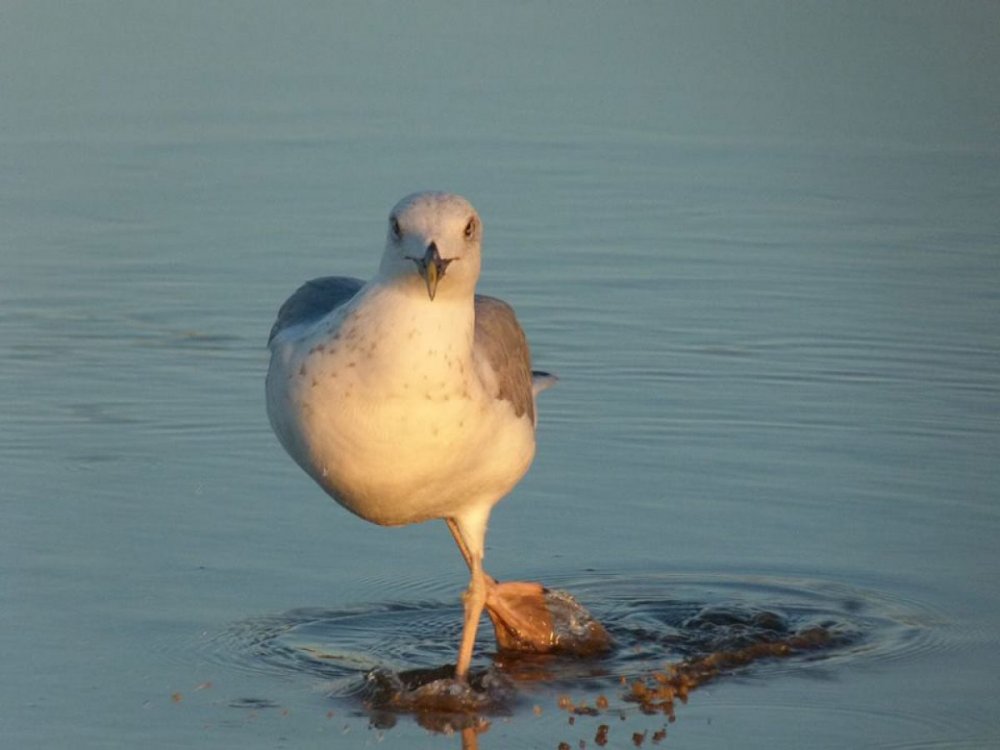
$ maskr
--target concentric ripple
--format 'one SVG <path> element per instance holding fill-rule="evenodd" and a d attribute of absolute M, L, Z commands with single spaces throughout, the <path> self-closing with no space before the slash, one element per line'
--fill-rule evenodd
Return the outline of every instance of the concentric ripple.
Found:
<path fill-rule="evenodd" d="M 933 626 L 940 618 L 920 605 L 827 581 L 754 576 L 628 575 L 618 573 L 556 580 L 553 587 L 571 591 L 609 631 L 615 643 L 612 652 L 599 658 L 583 659 L 496 654 L 490 626 L 484 621 L 477 646 L 478 663 L 493 660 L 488 670 L 478 670 L 480 682 L 498 685 L 496 705 L 478 699 L 472 709 L 509 711 L 517 685 L 554 690 L 615 690 L 625 682 L 657 674 L 670 665 L 712 663 L 714 680 L 739 671 L 772 678 L 788 671 L 843 667 L 854 661 L 899 659 L 943 645 Z M 201 648 L 211 660 L 244 670 L 321 679 L 332 698 L 379 705 L 409 706 L 391 691 L 394 684 L 400 693 L 417 684 L 425 692 L 428 680 L 443 675 L 442 666 L 453 663 L 461 626 L 461 607 L 453 602 L 424 601 L 380 604 L 350 609 L 297 609 L 282 614 L 249 619 L 204 640 Z"/>

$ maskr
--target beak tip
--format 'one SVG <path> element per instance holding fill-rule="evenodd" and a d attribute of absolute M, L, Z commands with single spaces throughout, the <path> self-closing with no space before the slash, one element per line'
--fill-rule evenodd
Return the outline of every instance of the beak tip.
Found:
<path fill-rule="evenodd" d="M 436 288 L 448 265 L 452 261 L 441 259 L 436 243 L 432 241 L 428 246 L 423 258 L 404 256 L 415 263 L 419 274 L 425 283 L 430 301 L 434 301 L 436 294 Z"/>

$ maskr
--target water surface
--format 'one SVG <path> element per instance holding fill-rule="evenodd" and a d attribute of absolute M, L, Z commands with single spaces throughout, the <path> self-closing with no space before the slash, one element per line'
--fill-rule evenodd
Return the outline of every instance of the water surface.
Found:
<path fill-rule="evenodd" d="M 538 457 L 528 477 L 493 514 L 486 567 L 499 578 L 536 579 L 572 591 L 617 634 L 621 648 L 599 664 L 559 661 L 545 679 L 519 680 L 515 700 L 477 737 L 480 748 L 579 746 L 608 724 L 608 748 L 652 744 L 665 719 L 642 714 L 618 679 L 648 675 L 685 656 L 690 617 L 707 608 L 776 613 L 794 628 L 823 620 L 846 634 L 832 649 L 737 667 L 692 692 L 659 744 L 668 747 L 993 747 L 1000 741 L 994 706 L 1000 601 L 996 584 L 1000 437 L 1000 129 L 1000 72 L 994 4 L 767 4 L 469 8 L 294 5 L 139 6 L 106 2 L 78 8 L 18 2 L 2 10 L 0 134 L 0 380 L 3 483 L 0 732 L 9 744 L 37 747 L 359 747 L 460 747 L 460 738 L 430 731 L 408 716 L 373 717 L 359 697 L 367 669 L 425 668 L 451 660 L 465 572 L 443 523 L 389 531 L 362 523 L 328 501 L 280 450 L 263 413 L 264 342 L 278 304 L 305 278 L 332 273 L 368 276 L 377 264 L 388 207 L 414 188 L 448 188 L 470 197 L 486 227 L 483 290 L 514 303 L 540 365 L 562 378 L 542 399 Z M 559 698 L 593 706 L 602 695 L 609 705 L 600 715 L 571 715 Z M 485 631 L 476 665 L 493 664 Z"/>

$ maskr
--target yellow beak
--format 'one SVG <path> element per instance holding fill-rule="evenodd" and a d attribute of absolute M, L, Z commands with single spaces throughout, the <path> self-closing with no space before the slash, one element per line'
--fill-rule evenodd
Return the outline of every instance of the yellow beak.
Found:
<path fill-rule="evenodd" d="M 445 259 L 440 256 L 435 242 L 432 241 L 428 246 L 423 257 L 406 256 L 406 258 L 413 261 L 416 265 L 419 273 L 425 282 L 430 300 L 434 300 L 438 284 L 445 274 L 447 267 L 455 259 Z"/>

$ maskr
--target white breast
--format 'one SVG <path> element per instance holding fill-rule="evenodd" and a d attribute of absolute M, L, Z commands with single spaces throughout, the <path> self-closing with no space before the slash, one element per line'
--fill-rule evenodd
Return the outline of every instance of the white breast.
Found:
<path fill-rule="evenodd" d="M 516 419 L 511 403 L 490 397 L 472 360 L 473 305 L 413 298 L 382 286 L 363 289 L 352 302 L 311 326 L 280 333 L 274 340 L 267 386 L 268 412 L 276 433 L 292 457 L 336 500 L 357 515 L 379 524 L 404 524 L 450 515 L 466 504 L 495 503 L 525 474 L 534 454 L 534 429 L 527 415 Z"/>

